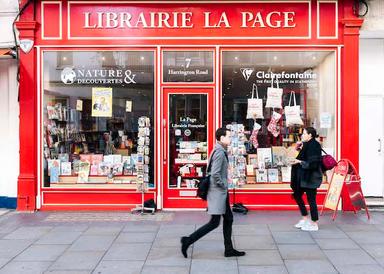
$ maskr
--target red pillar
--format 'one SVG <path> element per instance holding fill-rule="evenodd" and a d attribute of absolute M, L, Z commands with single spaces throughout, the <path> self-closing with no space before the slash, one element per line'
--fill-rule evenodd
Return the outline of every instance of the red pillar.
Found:
<path fill-rule="evenodd" d="M 20 127 L 19 131 L 20 153 L 20 171 L 18 179 L 17 210 L 24 211 L 36 210 L 37 180 L 37 124 L 36 67 L 36 49 L 32 48 L 28 53 L 24 53 L 21 49 L 19 52 L 20 62 L 19 103 L 20 107 Z M 38 24 L 34 19 L 34 6 L 32 3 L 26 10 L 20 21 L 15 24 L 19 32 L 19 40 L 27 39 L 35 41 L 35 33 Z"/>
<path fill-rule="evenodd" d="M 345 7 L 349 9 L 345 11 L 345 16 L 342 21 L 344 34 L 344 45 L 342 49 L 342 65 L 341 82 L 342 86 L 341 97 L 341 158 L 349 159 L 355 166 L 358 171 L 359 164 L 359 31 L 364 20 L 353 16 L 351 7 Z M 348 194 L 344 188 L 342 196 L 343 198 L 343 210 L 352 210 Z"/>

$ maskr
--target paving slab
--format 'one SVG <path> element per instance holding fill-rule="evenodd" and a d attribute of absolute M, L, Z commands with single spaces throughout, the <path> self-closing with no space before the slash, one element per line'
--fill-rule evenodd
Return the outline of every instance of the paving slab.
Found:
<path fill-rule="evenodd" d="M 115 240 L 116 243 L 152 243 L 154 240 L 156 236 L 156 233 L 151 232 L 147 233 L 147 232 L 140 233 L 128 232 L 123 232 L 125 233 L 120 233 L 116 239 Z"/>
<path fill-rule="evenodd" d="M 287 270 L 285 266 L 239 266 L 239 274 L 288 274 Z"/>
<path fill-rule="evenodd" d="M 68 251 L 106 251 L 111 245 L 114 240 L 115 240 L 116 236 L 96 235 L 83 235 L 85 236 L 80 236 L 71 246 Z"/>
<path fill-rule="evenodd" d="M 237 262 L 236 260 L 223 260 L 217 259 L 219 260 L 211 259 L 194 259 L 192 262 L 191 269 L 190 273 L 193 274 L 216 274 L 214 273 L 221 274 L 227 273 L 230 274 L 234 274 L 238 273 L 238 269 Z"/>
<path fill-rule="evenodd" d="M 58 214 L 47 212 L 8 214 L 0 218 L 0 258 L 0 273 L 54 273 L 58 274 L 71 273 L 135 273 L 176 274 L 205 272 L 216 273 L 311 273 L 316 270 L 316 273 L 383 273 L 384 261 L 384 218 L 383 213 L 372 212 L 372 220 L 368 221 L 363 214 L 340 214 L 335 223 L 325 215 L 320 221 L 320 230 L 316 232 L 305 232 L 292 227 L 298 219 L 298 212 L 253 211 L 246 215 L 234 214 L 233 243 L 236 248 L 247 252 L 246 257 L 232 258 L 224 258 L 224 250 L 222 225 L 189 248 L 187 260 L 180 253 L 180 237 L 191 233 L 209 220 L 209 216 L 204 212 L 172 212 L 172 219 L 132 219 L 120 213 L 108 212 L 100 216 L 96 211 L 82 218 L 82 213 Z M 60 220 L 60 216 L 67 216 L 65 220 Z M 68 217 L 77 215 L 74 219 Z"/>
<path fill-rule="evenodd" d="M 104 254 L 104 252 L 98 251 L 77 252 L 71 251 L 67 251 L 57 259 L 49 268 L 49 270 L 77 270 L 81 271 L 88 270 L 93 270 L 97 266 Z"/>
<path fill-rule="evenodd" d="M 325 260 L 287 260 L 286 259 L 285 264 L 290 274 L 325 274 L 338 273 L 338 271 L 334 268 L 332 264 Z"/>
<path fill-rule="evenodd" d="M 308 232 L 300 231 L 298 232 L 272 232 L 273 237 L 277 244 L 315 244 L 314 240 Z"/>
<path fill-rule="evenodd" d="M 89 229 L 89 226 L 87 225 L 83 225 L 73 224 L 71 225 L 60 225 L 56 226 L 50 231 L 51 233 L 66 232 L 83 232 Z"/>
<path fill-rule="evenodd" d="M 124 243 L 114 243 L 109 249 L 105 255 L 104 259 L 107 260 L 146 260 L 147 257 L 151 247 L 151 243 L 134 243 L 130 244 Z"/>
<path fill-rule="evenodd" d="M 170 236 L 166 237 L 156 237 L 153 243 L 153 247 L 175 247 L 179 248 L 180 246 L 180 241 L 181 237 L 175 237 Z"/>
<path fill-rule="evenodd" d="M 199 241 L 194 244 L 193 249 L 192 258 L 193 260 L 198 259 L 203 259 L 220 260 L 224 259 L 228 260 L 233 260 L 236 258 L 225 258 L 224 255 L 224 246 L 223 241 Z"/>
<path fill-rule="evenodd" d="M 185 267 L 190 265 L 191 261 L 191 256 L 192 248 L 188 249 L 188 258 L 184 258 L 180 251 L 180 248 L 164 247 L 158 248 L 153 246 L 150 252 L 146 261 L 146 265 L 151 266 L 180 266 Z"/>
<path fill-rule="evenodd" d="M 364 251 L 362 250 L 323 250 L 323 251 L 326 255 L 333 265 L 337 266 L 342 265 L 353 265 L 372 264 L 376 264 L 375 260 Z"/>
<path fill-rule="evenodd" d="M 283 265 L 283 261 L 278 250 L 248 250 L 247 252 L 246 250 L 246 255 L 237 259 L 239 265 L 251 265 L 266 266 L 279 265 Z"/>
<path fill-rule="evenodd" d="M 369 231 L 349 232 L 347 232 L 348 236 L 355 241 L 360 244 L 383 244 L 384 246 L 384 232 L 371 231 L 367 230 Z"/>
<path fill-rule="evenodd" d="M 29 247 L 16 257 L 15 256 L 14 261 L 36 261 L 34 262 L 41 261 L 54 261 L 67 249 L 69 245 L 33 245 Z"/>
<path fill-rule="evenodd" d="M 108 236 L 113 235 L 117 235 L 122 230 L 124 226 L 116 224 L 117 225 L 105 226 L 91 226 L 82 234 L 87 235 L 106 235 Z"/>
<path fill-rule="evenodd" d="M 366 252 L 375 258 L 380 258 L 384 259 L 384 245 L 380 244 L 360 244 L 361 248 L 365 250 Z"/>
<path fill-rule="evenodd" d="M 0 270 L 1 268 L 2 267 L 12 259 L 10 259 L 0 258 Z"/>
<path fill-rule="evenodd" d="M 316 245 L 279 245 L 278 248 L 283 259 L 286 260 L 327 260 L 327 258 L 320 248 Z"/>
<path fill-rule="evenodd" d="M 0 270 L 0 274 L 40 274 L 42 273 L 50 266 L 51 262 L 18 262 L 14 261 L 7 264 L 2 268 Z"/>
<path fill-rule="evenodd" d="M 339 265 L 341 266 L 336 266 L 336 267 L 340 274 L 382 274 L 384 273 L 384 269 L 382 266 L 378 265 Z"/>
<path fill-rule="evenodd" d="M 190 266 L 181 267 L 179 266 L 151 266 L 145 265 L 142 270 L 141 274 L 189 274 L 190 272 Z"/>
<path fill-rule="evenodd" d="M 350 239 L 345 239 L 341 238 L 343 239 L 315 239 L 316 243 L 318 244 L 321 249 L 360 249 L 360 248 L 355 242 Z"/>
<path fill-rule="evenodd" d="M 37 240 L 36 244 L 65 244 L 72 244 L 75 240 L 79 238 L 82 233 L 81 231 L 65 231 L 61 232 L 55 231 L 50 231 Z"/>
<path fill-rule="evenodd" d="M 260 249 L 277 249 L 277 247 L 274 240 L 271 235 L 265 235 L 261 236 L 259 235 L 255 236 L 251 236 L 247 235 L 248 236 L 235 236 L 235 246 L 240 250 L 244 250 L 255 249 L 259 250 Z"/>
<path fill-rule="evenodd" d="M 258 236 L 271 235 L 271 232 L 267 224 L 259 224 L 257 225 L 233 225 L 233 235 L 238 236 L 238 235 L 245 236 L 245 235 Z"/>
<path fill-rule="evenodd" d="M 5 239 L 16 239 L 20 240 L 37 239 L 48 232 L 53 228 L 51 227 L 47 227 L 43 226 L 41 227 L 35 226 L 37 227 L 21 227 L 17 229 L 11 233 L 2 238 Z"/>
<path fill-rule="evenodd" d="M 81 270 L 48 270 L 43 273 L 45 274 L 91 274 L 92 272 L 93 271 Z"/>
<path fill-rule="evenodd" d="M 161 225 L 144 225 L 130 223 L 126 225 L 125 225 L 121 232 L 137 232 L 141 233 L 146 232 L 156 232 L 159 230 L 160 226 Z"/>
<path fill-rule="evenodd" d="M 112 261 L 105 260 L 101 261 L 93 272 L 93 273 L 98 274 L 140 274 L 143 266 L 144 265 L 144 261 Z"/>
<path fill-rule="evenodd" d="M 34 240 L 9 240 L 4 239 L 0 240 L 0 259 L 11 259 L 22 252 L 31 245 L 32 245 L 33 241 Z"/>

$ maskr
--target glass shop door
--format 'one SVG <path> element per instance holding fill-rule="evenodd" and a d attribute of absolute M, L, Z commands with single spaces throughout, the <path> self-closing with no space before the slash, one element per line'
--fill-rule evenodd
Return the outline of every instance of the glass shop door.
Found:
<path fill-rule="evenodd" d="M 214 115 L 213 92 L 213 88 L 169 88 L 163 90 L 163 128 L 162 132 L 163 166 L 163 208 L 203 208 L 207 205 L 200 198 L 196 197 L 196 183 L 198 179 L 205 175 L 207 165 L 208 153 L 212 150 L 214 137 L 213 119 Z"/>

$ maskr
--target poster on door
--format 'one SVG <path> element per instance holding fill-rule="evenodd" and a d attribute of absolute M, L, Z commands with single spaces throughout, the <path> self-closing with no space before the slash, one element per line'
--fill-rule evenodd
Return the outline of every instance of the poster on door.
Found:
<path fill-rule="evenodd" d="M 92 117 L 112 117 L 112 88 L 92 88 Z"/>

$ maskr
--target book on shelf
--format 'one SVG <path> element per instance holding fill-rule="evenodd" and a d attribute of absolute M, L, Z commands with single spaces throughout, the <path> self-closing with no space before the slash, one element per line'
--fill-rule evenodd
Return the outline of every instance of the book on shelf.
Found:
<path fill-rule="evenodd" d="M 291 166 L 287 166 L 285 167 L 281 167 L 282 177 L 282 181 L 285 182 L 290 182 L 291 180 Z"/>
<path fill-rule="evenodd" d="M 91 157 L 91 163 L 92 165 L 96 165 L 100 164 L 103 160 L 103 155 L 101 154 L 93 154 Z"/>
<path fill-rule="evenodd" d="M 72 166 L 71 162 L 61 162 L 61 175 L 68 176 L 72 175 Z"/>
<path fill-rule="evenodd" d="M 59 167 L 55 166 L 52 166 L 50 169 L 50 183 L 58 183 L 59 181 L 59 172 L 60 174 L 59 169 L 60 171 Z"/>
<path fill-rule="evenodd" d="M 92 164 L 90 168 L 90 175 L 93 176 L 97 176 L 98 174 L 98 165 L 100 164 Z"/>
<path fill-rule="evenodd" d="M 272 168 L 268 169 L 268 181 L 272 183 L 276 183 L 279 182 L 278 169 L 276 168 Z"/>
<path fill-rule="evenodd" d="M 266 169 L 257 169 L 256 172 L 256 181 L 259 183 L 267 183 L 268 181 L 268 174 Z"/>
<path fill-rule="evenodd" d="M 57 175 L 60 175 L 60 160 L 56 159 L 48 159 L 48 175 L 50 175 L 50 171 L 52 167 L 57 167 L 58 169 L 59 174 Z"/>
<path fill-rule="evenodd" d="M 271 148 L 258 148 L 257 151 L 258 163 L 258 167 L 262 169 L 263 168 L 267 166 L 272 163 L 272 153 Z"/>
<path fill-rule="evenodd" d="M 77 183 L 88 183 L 89 174 L 90 170 L 90 163 L 86 161 L 85 162 L 81 161 L 80 160 L 79 166 L 79 170 L 77 179 Z"/>

